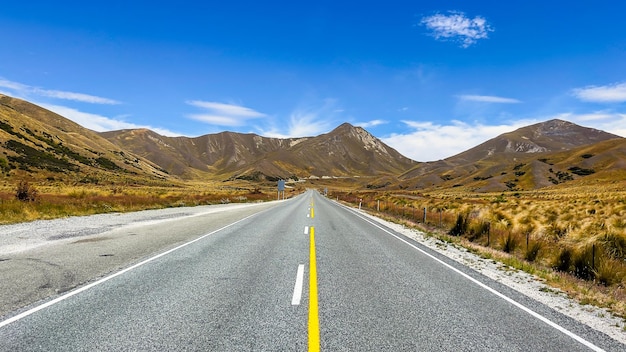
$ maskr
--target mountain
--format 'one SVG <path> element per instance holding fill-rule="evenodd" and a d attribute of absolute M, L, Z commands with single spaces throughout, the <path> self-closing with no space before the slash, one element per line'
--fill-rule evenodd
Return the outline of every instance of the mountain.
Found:
<path fill-rule="evenodd" d="M 436 162 L 418 163 L 401 155 L 362 128 L 345 123 L 328 133 L 317 136 L 300 138 L 270 138 L 252 134 L 225 132 L 195 137 L 166 137 L 146 129 L 126 130 L 98 133 L 85 128 L 57 114 L 22 100 L 0 95 L 0 178 L 8 175 L 15 180 L 32 179 L 65 182 L 100 184 L 117 183 L 168 184 L 182 180 L 246 180 L 255 181 L 311 177 L 327 178 L 362 177 L 357 183 L 371 189 L 447 189 L 456 187 L 475 192 L 531 190 L 551 186 L 588 184 L 594 186 L 626 180 L 626 138 L 560 120 L 551 120 L 503 134 L 457 155 Z"/>
<path fill-rule="evenodd" d="M 562 120 L 551 120 L 522 128 L 500 135 L 464 152 L 443 160 L 420 164 L 400 176 L 403 187 L 419 188 L 463 186 L 475 191 L 494 191 L 534 189 L 558 184 L 588 176 L 599 171 L 608 171 L 616 169 L 625 162 L 623 149 L 626 143 L 626 139 L 603 131 L 584 127 Z"/>
<path fill-rule="evenodd" d="M 512 132 L 503 134 L 466 151 L 445 160 L 456 165 L 461 165 L 470 162 L 474 162 L 492 157 L 503 156 L 505 157 L 519 153 L 537 153 L 561 151 L 620 137 L 600 130 L 583 127 L 567 121 L 556 119 L 518 129 Z"/>
<path fill-rule="evenodd" d="M 168 174 L 152 163 L 114 145 L 96 133 L 77 124 L 57 114 L 25 101 L 0 94 L 0 173 L 11 174 L 20 178 L 43 178 L 77 182 L 97 183 L 109 180 L 124 178 L 136 181 L 140 179 L 162 180 L 168 178 Z"/>
<path fill-rule="evenodd" d="M 245 134 L 230 132 L 204 135 L 196 138 L 162 136 L 148 130 L 127 130 L 107 132 L 99 134 L 109 141 L 123 148 L 154 162 L 170 172 L 183 178 L 194 178 L 204 174 L 223 179 L 236 178 L 256 180 L 294 177 L 327 176 L 335 177 L 385 175 L 396 175 L 413 166 L 415 162 L 405 157 L 370 134 L 364 129 L 345 123 L 329 133 L 313 137 L 280 139 L 264 137 L 254 134 Z"/>

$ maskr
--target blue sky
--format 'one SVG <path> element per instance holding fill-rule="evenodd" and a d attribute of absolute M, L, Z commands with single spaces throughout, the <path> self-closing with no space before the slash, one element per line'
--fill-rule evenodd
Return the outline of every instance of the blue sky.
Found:
<path fill-rule="evenodd" d="M 36 1 L 4 2 L 0 11 L 0 93 L 32 101 L 96 131 L 146 127 L 168 136 L 182 135 L 191 137 L 223 131 L 249 132 L 271 137 L 301 137 L 326 133 L 345 121 L 361 126 L 403 154 L 421 162 L 450 157 L 498 135 L 537 122 L 558 118 L 626 137 L 626 28 L 623 21 L 626 5 L 621 1 L 358 1 L 267 1 L 109 1 Z"/>

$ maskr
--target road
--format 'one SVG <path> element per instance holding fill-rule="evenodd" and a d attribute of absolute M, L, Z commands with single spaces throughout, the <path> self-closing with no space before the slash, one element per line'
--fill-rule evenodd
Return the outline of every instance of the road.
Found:
<path fill-rule="evenodd" d="M 134 264 L 103 278 L 9 314 L 0 325 L 0 351 L 180 350 L 215 351 L 490 351 L 552 351 L 625 350 L 623 345 L 520 294 L 446 259 L 414 242 L 314 192 L 310 191 L 291 200 L 279 202 L 216 228 L 207 219 L 207 231 L 191 240 Z M 172 235 L 186 228 L 174 221 L 169 227 Z M 134 233 L 157 230 L 149 227 L 134 227 Z M 201 227 L 203 217 L 195 217 L 193 229 Z"/>

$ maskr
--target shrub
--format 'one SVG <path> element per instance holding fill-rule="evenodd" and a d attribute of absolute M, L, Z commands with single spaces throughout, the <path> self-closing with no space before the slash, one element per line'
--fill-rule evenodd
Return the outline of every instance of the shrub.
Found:
<path fill-rule="evenodd" d="M 474 241 L 479 238 L 489 233 L 491 224 L 488 222 L 482 221 L 478 223 L 477 223 L 469 229 L 469 234 L 468 238 L 470 241 Z"/>
<path fill-rule="evenodd" d="M 513 253 L 517 247 L 519 243 L 518 239 L 515 235 L 508 231 L 502 242 L 502 250 L 506 253 Z"/>
<path fill-rule="evenodd" d="M 104 157 L 100 157 L 95 160 L 95 161 L 99 166 L 105 169 L 115 171 L 119 171 L 124 170 L 121 168 L 111 160 Z"/>
<path fill-rule="evenodd" d="M 16 191 L 15 195 L 18 200 L 26 202 L 29 201 L 34 201 L 37 199 L 38 193 L 37 189 L 32 186 L 27 182 L 23 181 L 20 181 L 20 182 L 16 190 Z"/>
<path fill-rule="evenodd" d="M 594 259 L 594 254 L 595 248 L 592 246 L 587 246 L 578 251 L 575 252 L 572 260 L 573 268 L 574 269 L 573 274 L 577 277 L 584 280 L 591 280 L 595 279 Z"/>
<path fill-rule="evenodd" d="M 543 246 L 541 242 L 535 241 L 537 242 L 533 242 L 527 247 L 524 258 L 528 261 L 531 262 L 535 261 L 537 258 L 539 253 Z"/>
<path fill-rule="evenodd" d="M 596 273 L 596 278 L 597 282 L 605 286 L 609 286 L 621 283 L 626 276 L 626 269 L 624 266 L 624 264 L 619 261 L 611 260 L 605 260 L 599 264 Z"/>
<path fill-rule="evenodd" d="M 575 166 L 574 167 L 570 167 L 568 170 L 573 173 L 580 176 L 584 176 L 589 175 L 595 173 L 595 170 L 591 169 L 582 168 Z"/>
<path fill-rule="evenodd" d="M 561 251 L 557 257 L 556 261 L 554 264 L 554 268 L 559 271 L 564 272 L 569 272 L 572 264 L 572 260 L 573 252 L 570 248 L 566 247 L 565 247 L 561 249 Z"/>
<path fill-rule="evenodd" d="M 455 236 L 460 236 L 466 233 L 467 233 L 469 217 L 468 215 L 458 214 L 456 222 L 454 226 L 449 232 L 450 235 Z"/>
<path fill-rule="evenodd" d="M 0 172 L 4 172 L 8 173 L 11 169 L 9 164 L 7 160 L 3 158 L 0 158 Z"/>

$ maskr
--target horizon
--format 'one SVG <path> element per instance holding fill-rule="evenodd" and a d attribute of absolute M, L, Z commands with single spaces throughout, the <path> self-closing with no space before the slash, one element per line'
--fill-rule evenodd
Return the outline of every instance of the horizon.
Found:
<path fill-rule="evenodd" d="M 165 136 L 192 137 L 227 131 L 282 138 L 309 137 L 327 133 L 344 122 L 361 127 L 410 159 L 428 162 L 453 156 L 499 135 L 537 123 L 559 119 L 626 138 L 626 33 L 620 26 L 620 16 L 626 5 L 572 1 L 566 6 L 535 1 L 518 4 L 479 4 L 453 0 L 444 3 L 397 1 L 381 4 L 367 1 L 358 4 L 321 1 L 311 4 L 277 3 L 270 6 L 254 2 L 214 3 L 180 2 L 155 6 L 147 2 L 110 2 L 106 4 L 33 2 L 4 4 L 0 17 L 0 31 L 5 32 L 5 50 L 0 53 L 0 93 L 32 102 L 98 132 L 126 129 L 146 128 Z"/>
<path fill-rule="evenodd" d="M 232 133 L 251 134 L 266 138 L 288 139 L 309 138 L 314 138 L 326 133 L 329 133 L 346 124 L 347 124 L 353 127 L 358 127 L 362 128 L 371 134 L 371 133 L 367 128 L 356 125 L 346 121 L 340 123 L 329 131 L 321 133 L 317 135 L 312 135 L 297 137 L 278 137 L 266 136 L 251 132 L 239 132 L 226 130 L 194 136 L 166 136 L 164 137 L 179 138 L 189 138 L 191 139 L 198 138 L 212 134 L 227 133 Z M 456 156 L 492 139 L 490 138 L 481 142 L 457 153 L 452 155 L 446 156 L 440 159 L 424 161 L 414 159 L 400 152 L 405 157 L 419 163 L 425 163 L 448 159 L 448 158 Z M 537 122 L 530 125 L 522 126 L 513 130 L 502 132 L 504 134 L 513 132 L 520 128 L 528 127 L 537 124 L 547 123 L 553 121 L 558 121 L 570 123 L 585 128 L 593 128 L 591 127 L 583 126 L 567 120 L 556 118 L 553 119 Z M 144 130 L 148 130 L 161 136 L 165 136 L 147 127 L 138 127 L 136 128 L 132 128 L 116 130 L 102 131 L 94 131 L 97 132 L 110 132 L 123 131 Z M 399 152 L 397 149 L 387 144 L 389 146 Z M 0 97 L 6 94 L 0 93 Z M 617 135 L 618 138 L 626 138 Z M 11 98 L 16 98 L 7 95 L 5 95 Z M 606 131 L 601 130 L 599 131 L 610 133 Z M 501 136 L 501 135 L 492 137 L 495 138 Z M 379 137 L 373 136 L 375 137 L 382 141 Z"/>

